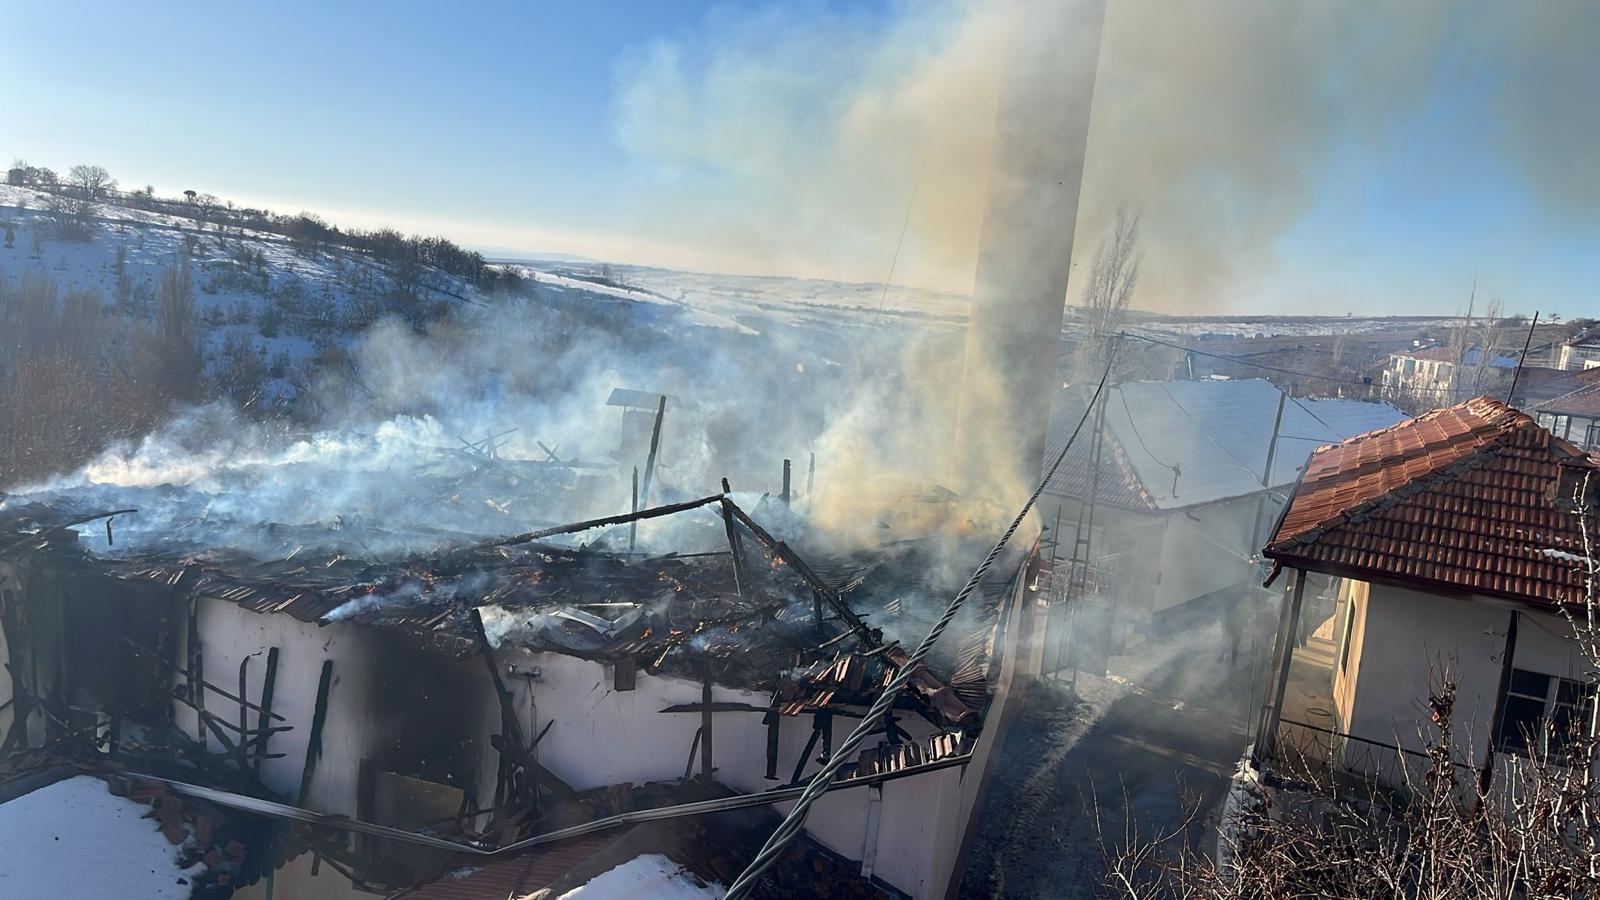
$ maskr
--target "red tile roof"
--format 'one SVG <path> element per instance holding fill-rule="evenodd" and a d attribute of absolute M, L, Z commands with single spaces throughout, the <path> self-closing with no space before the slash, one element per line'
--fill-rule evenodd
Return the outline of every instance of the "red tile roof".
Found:
<path fill-rule="evenodd" d="M 1536 604 L 1577 603 L 1583 599 L 1582 546 L 1577 517 L 1568 498 L 1587 472 L 1600 488 L 1600 462 L 1536 425 L 1530 417 L 1491 399 L 1482 397 L 1317 450 L 1312 456 L 1264 555 L 1286 566 L 1408 584 L 1428 590 L 1492 595 Z"/>

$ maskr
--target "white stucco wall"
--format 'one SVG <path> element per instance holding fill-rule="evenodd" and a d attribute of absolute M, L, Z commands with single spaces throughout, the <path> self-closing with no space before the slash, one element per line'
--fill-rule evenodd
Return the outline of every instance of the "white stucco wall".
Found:
<path fill-rule="evenodd" d="M 496 653 L 500 664 L 526 674 L 536 666 L 541 674 L 534 680 L 517 673 L 504 675 L 529 737 L 553 723 L 536 750 L 539 763 L 579 790 L 615 784 L 673 780 L 682 777 L 700 717 L 699 712 L 663 714 L 661 708 L 701 702 L 701 683 L 682 678 L 638 673 L 634 691 L 616 691 L 610 665 L 558 654 L 506 649 Z M 960 771 L 952 768 L 885 784 L 878 828 L 875 874 L 914 897 L 924 897 L 937 876 L 937 862 L 954 853 L 959 835 Z M 780 730 L 777 781 L 765 780 L 767 732 L 761 712 L 724 712 L 715 714 L 712 746 L 716 780 L 743 793 L 769 790 L 787 781 L 811 733 L 811 716 L 785 717 Z M 867 838 L 869 791 L 866 787 L 828 794 L 813 807 L 806 830 L 813 838 L 848 859 L 862 860 Z M 768 695 L 714 685 L 713 700 L 766 706 Z M 493 797 L 496 762 L 493 750 L 486 747 L 480 768 L 479 797 Z M 499 730 L 500 709 L 490 690 L 485 692 L 481 715 L 485 734 Z M 920 742 L 934 731 L 923 719 L 906 713 L 896 721 Z M 840 716 L 833 721 L 836 747 L 859 720 Z M 805 767 L 807 773 L 816 771 L 820 743 Z M 691 774 L 699 773 L 699 756 L 695 755 Z M 791 803 L 773 807 L 787 813 Z"/>
<path fill-rule="evenodd" d="M 287 756 L 264 761 L 260 775 L 267 787 L 294 802 L 301 781 L 323 659 L 334 659 L 327 717 L 322 736 L 322 756 L 317 762 L 307 806 L 318 811 L 356 816 L 358 782 L 361 760 L 369 755 L 374 731 L 369 697 L 375 672 L 375 633 L 350 623 L 320 627 L 280 614 L 258 614 L 223 601 L 203 600 L 198 614 L 206 681 L 237 695 L 239 662 L 250 655 L 245 698 L 259 705 L 270 646 L 280 648 L 272 708 L 293 730 L 272 735 L 267 750 Z M 206 709 L 229 721 L 238 721 L 238 703 L 208 692 Z M 195 735 L 198 716 L 184 704 L 175 702 L 176 721 L 188 734 Z M 180 635 L 178 657 L 180 665 L 187 660 L 186 636 Z M 258 712 L 249 711 L 249 725 L 255 728 Z M 217 750 L 218 740 L 208 732 L 208 745 Z"/>
<path fill-rule="evenodd" d="M 239 660 L 250 655 L 246 698 L 259 703 L 269 647 L 280 652 L 273 708 L 294 730 L 273 736 L 268 749 L 288 755 L 262 765 L 265 785 L 292 800 L 298 790 L 323 659 L 335 660 L 322 747 L 307 807 L 357 817 L 361 763 L 386 749 L 400 732 L 429 725 L 421 714 L 404 716 L 406 698 L 390 697 L 395 690 L 415 691 L 417 686 L 383 670 L 395 661 L 380 632 L 349 623 L 320 627 L 285 616 L 256 614 L 224 602 L 204 601 L 199 614 L 207 680 L 236 693 Z M 616 691 L 611 666 L 559 654 L 503 649 L 496 655 L 528 739 L 553 722 L 535 751 L 540 763 L 577 789 L 681 778 L 700 719 L 699 713 L 663 714 L 664 707 L 701 701 L 699 682 L 638 672 L 635 691 Z M 952 769 L 885 784 L 877 836 L 875 875 L 916 897 L 929 896 L 940 862 L 955 852 L 958 839 L 961 771 Z M 777 782 L 765 780 L 767 732 L 760 712 L 717 712 L 712 746 L 717 780 L 743 793 L 768 790 L 787 781 L 811 733 L 811 716 L 786 717 L 781 726 Z M 475 770 L 479 803 L 487 804 L 493 796 L 498 760 L 486 737 L 500 730 L 500 708 L 480 659 L 461 662 L 473 689 L 459 694 L 468 721 L 477 723 L 466 766 Z M 814 806 L 807 829 L 813 838 L 848 859 L 862 860 L 867 840 L 868 788 L 831 793 Z M 318 896 L 318 887 L 345 880 L 324 870 L 319 879 L 293 865 L 278 873 L 277 897 Z M 715 686 L 713 700 L 765 706 L 766 694 Z M 919 741 L 934 733 L 930 724 L 909 713 L 897 719 Z M 235 721 L 238 704 L 210 694 L 207 709 Z M 179 726 L 194 734 L 195 714 L 177 703 Z M 859 719 L 835 717 L 836 746 Z M 814 772 L 818 745 L 804 771 Z M 700 771 L 697 753 L 691 774 Z"/>
<path fill-rule="evenodd" d="M 1454 745 L 1461 758 L 1482 767 L 1492 742 L 1491 732 L 1502 667 L 1501 659 L 1513 606 L 1484 598 L 1460 599 L 1352 581 L 1350 597 L 1354 605 L 1349 668 L 1335 683 L 1335 701 L 1343 731 L 1371 740 L 1421 750 L 1425 742 L 1419 730 L 1426 721 L 1430 668 L 1450 671 L 1459 685 L 1454 720 Z M 1558 615 L 1522 609 L 1512 664 L 1517 668 L 1570 678 L 1583 676 L 1585 661 L 1570 636 L 1570 625 Z M 1352 748 L 1345 757 L 1348 765 L 1359 757 L 1368 763 L 1382 757 L 1393 774 L 1392 756 Z M 1495 761 L 1495 772 L 1504 771 L 1504 756 Z"/>
<path fill-rule="evenodd" d="M 1359 737 L 1421 751 L 1426 745 L 1420 729 L 1428 720 L 1427 701 L 1431 674 L 1449 671 L 1455 679 L 1458 691 L 1454 719 L 1454 744 L 1463 759 L 1480 766 L 1485 750 L 1500 678 L 1500 661 L 1508 612 L 1505 607 L 1374 584 L 1369 587 L 1364 618 L 1358 630 L 1361 651 L 1347 731 Z"/>

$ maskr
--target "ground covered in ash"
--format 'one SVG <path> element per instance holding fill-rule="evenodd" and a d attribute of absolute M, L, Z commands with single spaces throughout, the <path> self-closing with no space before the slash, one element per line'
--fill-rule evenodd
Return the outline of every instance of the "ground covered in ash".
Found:
<path fill-rule="evenodd" d="M 1110 677 L 1079 676 L 1075 688 L 1066 680 L 1040 680 L 1028 687 L 1021 710 L 1004 737 L 1002 764 L 979 812 L 978 828 L 959 887 L 960 898 L 1040 897 L 1075 898 L 1099 896 L 1107 847 L 1123 843 L 1130 827 L 1145 835 L 1171 833 L 1194 811 L 1187 831 L 1191 843 L 1206 851 L 1229 777 L 1246 746 L 1244 719 L 1251 669 L 1242 654 L 1236 667 L 1222 658 L 1222 631 L 1215 623 L 1177 637 L 1157 638 L 1142 645 L 1136 653 L 1113 658 Z"/>

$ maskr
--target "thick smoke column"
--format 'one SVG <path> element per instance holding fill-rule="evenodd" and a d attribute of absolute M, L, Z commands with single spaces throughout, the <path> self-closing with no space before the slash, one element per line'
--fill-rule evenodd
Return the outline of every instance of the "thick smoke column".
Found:
<path fill-rule="evenodd" d="M 993 496 L 1012 506 L 1026 498 L 1044 450 L 1050 401 L 1054 395 L 1063 307 L 1067 290 L 1104 8 L 1103 0 L 1072 0 L 1054 4 L 1047 14 L 1016 23 L 1001 89 L 997 127 L 999 147 L 989 179 L 990 195 L 985 212 L 966 347 L 955 452 L 955 480 L 963 492 Z"/>
<path fill-rule="evenodd" d="M 1498 3 L 1283 3 L 1261 0 L 1119 0 L 1106 11 L 1074 266 L 1083 269 L 1122 205 L 1141 210 L 1145 256 L 1138 305 L 1167 312 L 1221 312 L 1262 302 L 1254 289 L 1279 264 L 1279 245 L 1319 202 L 1318 187 L 1339 164 L 1365 170 L 1397 155 L 1422 128 L 1499 156 L 1505 172 L 1535 188 L 1539 215 L 1594 227 L 1600 202 L 1600 108 L 1591 101 L 1600 66 L 1589 39 L 1600 27 L 1600 5 L 1571 0 L 1523 6 Z M 621 145 L 635 161 L 641 224 L 725 250 L 732 270 L 840 274 L 868 282 L 885 278 L 908 208 L 910 214 L 895 281 L 965 293 L 972 284 L 993 146 L 994 98 L 1014 28 L 1070 46 L 1070 36 L 1052 32 L 1052 3 L 905 3 L 882 19 L 852 12 L 722 9 L 697 35 L 641 46 L 620 64 L 616 125 Z"/>

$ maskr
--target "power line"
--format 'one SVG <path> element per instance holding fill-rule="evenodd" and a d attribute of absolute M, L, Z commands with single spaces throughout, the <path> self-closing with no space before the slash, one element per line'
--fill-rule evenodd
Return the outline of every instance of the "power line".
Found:
<path fill-rule="evenodd" d="M 950 602 L 942 615 L 850 734 L 812 779 L 789 813 L 770 837 L 755 858 L 728 889 L 724 900 L 741 900 L 748 897 L 756 882 L 777 860 L 787 846 L 801 831 L 810 808 L 834 781 L 845 761 L 853 758 L 873 727 L 895 701 L 918 667 L 1022 524 L 1064 461 L 1068 452 L 1101 395 L 1114 365 L 1116 353 L 1114 349 L 1093 395 L 1068 440 L 1015 518 L 971 576 L 965 585 Z"/>
<path fill-rule="evenodd" d="M 1215 353 L 1198 349 L 1132 332 L 1122 332 L 1123 335 L 1150 343 L 1177 349 L 1197 355 L 1248 366 L 1267 371 L 1371 389 L 1379 386 L 1368 382 L 1277 367 L 1252 361 L 1244 358 Z M 1409 391 L 1416 393 L 1440 393 L 1457 395 L 1467 390 L 1460 388 L 1413 388 Z"/>

